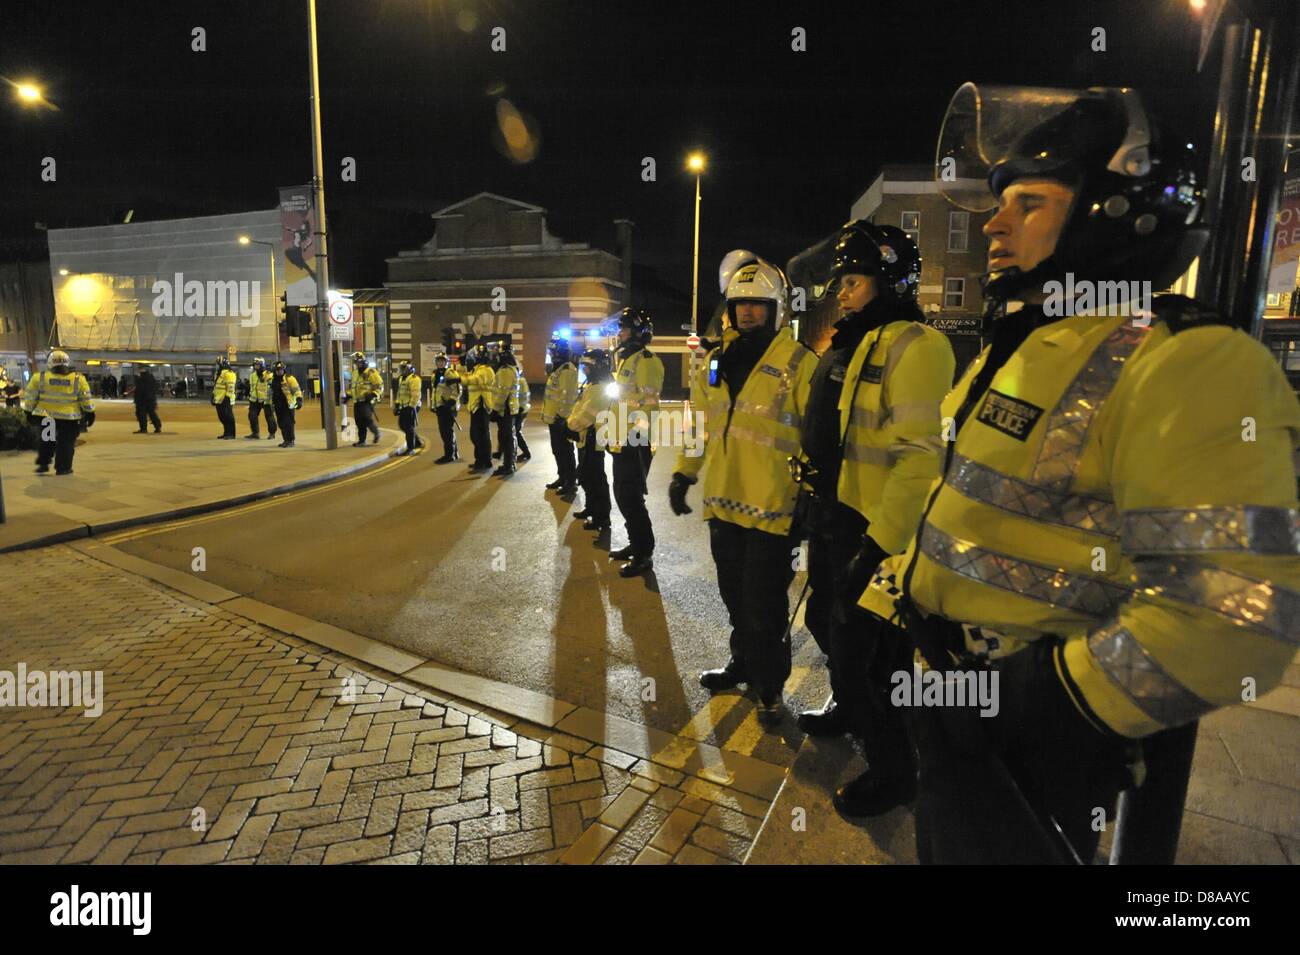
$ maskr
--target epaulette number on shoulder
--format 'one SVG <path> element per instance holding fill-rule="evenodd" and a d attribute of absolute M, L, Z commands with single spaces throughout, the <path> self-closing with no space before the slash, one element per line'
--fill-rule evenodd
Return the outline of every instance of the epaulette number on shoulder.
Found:
<path fill-rule="evenodd" d="M 1153 311 L 1158 321 L 1163 321 L 1174 335 L 1189 329 L 1231 324 L 1211 306 L 1182 295 L 1170 294 L 1157 297 L 1153 303 Z"/>

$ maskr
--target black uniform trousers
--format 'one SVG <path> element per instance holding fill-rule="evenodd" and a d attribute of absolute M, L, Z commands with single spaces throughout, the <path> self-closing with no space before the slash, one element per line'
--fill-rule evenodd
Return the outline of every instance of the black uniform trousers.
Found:
<path fill-rule="evenodd" d="M 645 502 L 648 474 L 652 458 L 651 448 L 647 445 L 626 445 L 613 455 L 613 488 L 614 498 L 623 517 L 633 556 L 647 558 L 652 555 L 655 547 L 655 537 Z"/>
<path fill-rule="evenodd" d="M 260 418 L 264 412 L 269 436 L 274 437 L 277 431 L 277 423 L 272 403 L 254 402 L 250 401 L 248 416 L 250 433 L 255 436 L 260 436 Z"/>
<path fill-rule="evenodd" d="M 588 428 L 585 437 L 585 446 L 578 450 L 577 479 L 584 493 L 584 506 L 588 519 L 602 525 L 609 525 L 611 513 L 610 492 L 605 470 L 605 451 L 597 445 L 594 426 Z"/>
<path fill-rule="evenodd" d="M 470 414 L 470 437 L 474 451 L 474 466 L 480 468 L 489 467 L 491 463 L 491 442 L 489 428 L 488 412 L 485 406 L 481 406 Z"/>
<path fill-rule="evenodd" d="M 856 605 L 858 595 L 836 596 L 835 582 L 861 547 L 869 524 L 858 512 L 837 501 L 831 505 L 814 505 L 810 538 L 809 571 L 810 595 L 804 621 L 826 656 L 833 698 L 850 732 L 860 740 L 872 772 L 882 776 L 895 773 L 910 775 L 915 772 L 914 751 L 901 713 L 888 702 L 893 672 L 911 669 L 911 650 L 902 633 Z"/>
<path fill-rule="evenodd" d="M 459 458 L 456 434 L 456 414 L 454 401 L 449 403 L 439 403 L 435 408 L 440 436 L 444 451 L 444 457 L 451 459 Z"/>
<path fill-rule="evenodd" d="M 374 435 L 374 444 L 379 442 L 380 434 L 376 419 L 373 402 L 368 401 L 354 401 L 354 414 L 356 421 L 359 442 L 364 443 L 368 432 Z"/>
<path fill-rule="evenodd" d="M 515 470 L 516 462 L 515 431 L 515 417 L 506 410 L 498 414 L 497 427 L 497 447 L 502 456 L 502 468 L 510 473 Z"/>
<path fill-rule="evenodd" d="M 1055 640 L 1047 637 L 992 665 L 999 674 L 996 715 L 981 716 L 978 707 L 912 707 L 905 714 L 919 753 L 916 823 L 918 858 L 926 864 L 1029 864 L 1093 862 L 1101 834 L 1095 827 L 1098 807 L 1104 811 L 1106 824 L 1112 823 L 1119 792 L 1128 784 L 1127 753 L 1131 741 L 1096 729 L 1080 715 L 1060 681 L 1052 657 Z"/>
<path fill-rule="evenodd" d="M 228 437 L 236 437 L 236 424 L 231 399 L 226 398 L 216 404 L 217 415 L 223 427 L 223 436 Z"/>
<path fill-rule="evenodd" d="M 531 458 L 531 453 L 526 441 L 523 436 L 522 431 L 523 423 L 527 413 L 521 412 L 513 415 L 513 421 L 514 437 L 519 453 L 524 456 Z"/>
<path fill-rule="evenodd" d="M 161 430 L 161 421 L 157 412 L 157 399 L 145 401 L 138 401 L 134 403 L 135 414 L 138 424 L 139 430 L 143 431 L 147 430 L 147 423 L 151 423 L 155 431 Z"/>
<path fill-rule="evenodd" d="M 709 520 L 710 544 L 716 567 L 719 589 L 731 623 L 730 649 L 733 666 L 766 702 L 779 697 L 791 670 L 791 647 L 788 634 L 789 609 L 788 590 L 794 574 L 795 542 L 792 537 L 772 534 L 714 518 Z"/>
<path fill-rule="evenodd" d="M 33 426 L 37 429 L 38 451 L 36 462 L 38 466 L 48 466 L 52 458 L 57 472 L 71 471 L 75 452 L 76 442 L 81 430 L 82 419 L 71 420 L 48 418 L 54 425 L 54 434 L 52 440 L 46 440 L 45 418 L 36 417 Z"/>
<path fill-rule="evenodd" d="M 424 446 L 417 433 L 418 419 L 418 410 L 414 408 L 408 408 L 404 407 L 398 411 L 398 420 L 399 426 L 406 438 L 406 447 L 408 452 L 414 451 L 418 447 Z"/>
<path fill-rule="evenodd" d="M 289 407 L 288 403 L 276 401 L 274 405 L 276 417 L 281 431 L 283 440 L 289 443 L 293 443 L 296 437 L 295 410 Z"/>
<path fill-rule="evenodd" d="M 574 446 L 570 440 L 566 437 L 567 427 L 563 419 L 556 418 L 549 426 L 549 435 L 550 445 L 558 470 L 558 479 L 563 486 L 570 487 L 576 483 L 576 477 L 577 469 Z"/>

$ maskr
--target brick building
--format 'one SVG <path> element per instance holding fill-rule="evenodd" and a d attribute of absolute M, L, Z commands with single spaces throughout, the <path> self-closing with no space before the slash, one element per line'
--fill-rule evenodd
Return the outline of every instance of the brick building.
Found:
<path fill-rule="evenodd" d="M 663 284 L 639 279 L 634 293 L 631 257 L 631 221 L 616 220 L 618 254 L 556 237 L 547 228 L 544 208 L 484 191 L 433 213 L 436 233 L 421 247 L 387 259 L 391 355 L 396 362 L 409 357 L 426 376 L 432 369 L 424 366 L 442 346 L 443 332 L 510 333 L 526 377 L 535 385 L 545 380 L 545 352 L 553 331 L 567 325 L 580 332 L 594 326 L 629 303 L 651 309 L 664 335 L 658 335 L 652 348 L 666 359 L 666 392 L 678 388 L 686 351 L 679 325 L 689 317 L 689 300 L 680 319 L 676 316 L 683 304 Z M 679 351 L 683 360 L 675 361 L 668 356 Z"/>

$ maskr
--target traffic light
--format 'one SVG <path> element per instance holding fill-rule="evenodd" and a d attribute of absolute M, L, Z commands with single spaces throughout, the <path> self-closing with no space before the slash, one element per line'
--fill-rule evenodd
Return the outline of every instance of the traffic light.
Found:
<path fill-rule="evenodd" d="M 285 317 L 279 323 L 285 335 L 299 338 L 310 337 L 313 333 L 311 317 L 309 311 L 296 306 L 289 306 L 286 301 L 287 295 L 282 293 L 280 297 L 281 305 L 281 311 Z"/>

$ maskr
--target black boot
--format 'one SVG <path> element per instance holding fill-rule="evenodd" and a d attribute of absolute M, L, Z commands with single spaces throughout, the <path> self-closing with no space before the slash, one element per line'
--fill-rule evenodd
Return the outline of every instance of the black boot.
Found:
<path fill-rule="evenodd" d="M 797 719 L 798 728 L 807 735 L 818 737 L 834 737 L 847 732 L 849 728 L 844 710 L 832 700 L 825 708 L 818 710 L 810 710 L 800 713 Z"/>
<path fill-rule="evenodd" d="M 881 815 L 897 807 L 909 804 L 916 798 L 915 773 L 903 770 L 873 772 L 870 768 L 860 776 L 837 790 L 833 798 L 834 807 L 845 817 L 861 818 Z"/>
<path fill-rule="evenodd" d="M 563 482 L 560 478 L 555 480 L 545 485 L 546 489 L 551 490 L 558 489 L 563 486 Z"/>
<path fill-rule="evenodd" d="M 628 560 L 634 558 L 634 551 L 630 544 L 615 551 L 611 551 L 608 556 L 610 560 Z"/>
<path fill-rule="evenodd" d="M 584 509 L 573 512 L 573 517 L 580 520 L 589 518 L 591 515 L 590 511 L 584 507 Z"/>
<path fill-rule="evenodd" d="M 700 685 L 711 691 L 716 692 L 733 688 L 746 681 L 746 677 L 733 659 L 729 661 L 725 667 L 702 672 L 699 678 Z"/>
<path fill-rule="evenodd" d="M 633 558 L 619 570 L 619 575 L 624 578 L 629 578 L 646 574 L 653 570 L 653 560 L 648 556 L 638 556 Z"/>
<path fill-rule="evenodd" d="M 602 520 L 594 516 L 587 519 L 582 525 L 584 530 L 595 531 L 603 533 L 611 527 L 608 519 Z"/>

